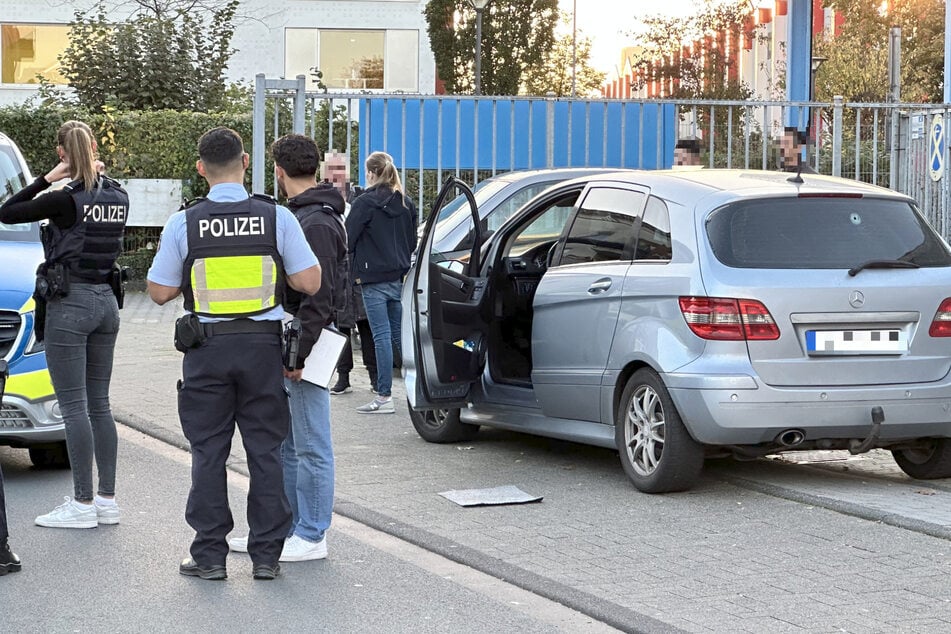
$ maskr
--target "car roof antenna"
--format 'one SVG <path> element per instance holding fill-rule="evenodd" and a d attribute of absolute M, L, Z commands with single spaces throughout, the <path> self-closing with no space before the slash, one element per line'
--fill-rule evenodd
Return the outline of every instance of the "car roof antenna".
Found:
<path fill-rule="evenodd" d="M 786 179 L 788 180 L 786 181 L 798 184 L 803 184 L 804 182 L 801 175 L 802 171 L 802 162 L 800 161 L 798 165 L 796 174 Z"/>

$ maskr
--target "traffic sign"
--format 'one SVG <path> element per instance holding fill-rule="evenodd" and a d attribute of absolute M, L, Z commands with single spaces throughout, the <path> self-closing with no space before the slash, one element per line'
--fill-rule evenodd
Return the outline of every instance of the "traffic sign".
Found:
<path fill-rule="evenodd" d="M 945 124 L 943 114 L 936 114 L 933 116 L 929 138 L 929 169 L 932 180 L 937 182 L 942 178 L 944 170 L 946 141 Z"/>

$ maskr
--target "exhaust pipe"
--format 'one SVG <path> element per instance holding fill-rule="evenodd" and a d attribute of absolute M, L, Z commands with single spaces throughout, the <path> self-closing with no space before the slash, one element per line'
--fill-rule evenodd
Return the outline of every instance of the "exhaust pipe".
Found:
<path fill-rule="evenodd" d="M 791 429 L 780 433 L 776 438 L 776 442 L 783 447 L 790 448 L 798 446 L 804 441 L 805 437 L 803 430 Z"/>

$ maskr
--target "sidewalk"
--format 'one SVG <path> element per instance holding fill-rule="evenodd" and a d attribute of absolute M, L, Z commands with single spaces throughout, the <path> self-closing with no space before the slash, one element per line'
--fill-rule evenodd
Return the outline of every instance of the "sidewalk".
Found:
<path fill-rule="evenodd" d="M 656 631 L 663 626 L 698 632 L 824 632 L 945 632 L 951 630 L 951 602 L 946 598 L 951 556 L 946 530 L 951 523 L 951 488 L 947 481 L 921 483 L 905 478 L 883 452 L 852 460 L 842 453 L 800 456 L 825 466 L 800 466 L 773 461 L 712 461 L 700 486 L 687 493 L 660 496 L 639 495 L 627 481 L 613 451 L 488 429 L 466 445 L 432 445 L 420 440 L 408 419 L 401 381 L 394 380 L 395 415 L 365 416 L 352 411 L 372 396 L 362 387 L 332 400 L 337 470 L 337 512 L 580 610 L 623 630 Z M 132 295 L 124 311 L 112 394 L 116 418 L 184 447 L 176 415 L 174 385 L 180 374 L 180 356 L 171 346 L 172 323 L 179 308 L 154 308 L 143 295 Z M 546 497 L 541 504 L 463 509 L 438 496 L 439 491 L 507 485 Z M 232 466 L 243 469 L 240 446 L 236 443 Z M 357 370 L 353 380 L 366 384 L 366 376 Z"/>
<path fill-rule="evenodd" d="M 178 574 L 178 564 L 187 554 L 192 533 L 184 521 L 184 503 L 190 483 L 188 454 L 126 427 L 120 427 L 119 486 L 123 515 L 121 524 L 90 529 L 49 529 L 32 526 L 32 519 L 71 493 L 71 478 L 66 470 L 32 470 L 24 452 L 0 447 L 6 479 L 12 544 L 23 560 L 23 571 L 0 578 L 0 632 L 296 632 L 485 632 L 501 630 L 538 633 L 609 630 L 587 618 L 505 584 L 447 562 L 427 560 L 427 555 L 346 519 L 338 517 L 328 541 L 330 556 L 324 561 L 282 564 L 282 577 L 272 582 L 253 581 L 250 560 L 244 553 L 228 556 L 228 581 L 208 582 Z M 230 474 L 231 504 L 238 526 L 242 526 L 248 480 L 240 474 Z"/>

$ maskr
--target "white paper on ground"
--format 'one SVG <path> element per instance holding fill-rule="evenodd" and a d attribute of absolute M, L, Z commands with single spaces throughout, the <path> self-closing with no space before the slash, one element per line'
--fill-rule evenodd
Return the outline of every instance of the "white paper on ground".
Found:
<path fill-rule="evenodd" d="M 452 490 L 438 493 L 443 497 L 461 506 L 475 506 L 521 504 L 540 502 L 544 497 L 529 494 L 514 486 L 510 485 L 484 489 Z"/>
<path fill-rule="evenodd" d="M 329 385 L 341 354 L 347 342 L 347 337 L 338 331 L 327 328 L 323 328 L 320 336 L 305 361 L 305 366 L 302 371 L 302 379 L 326 389 Z"/>

